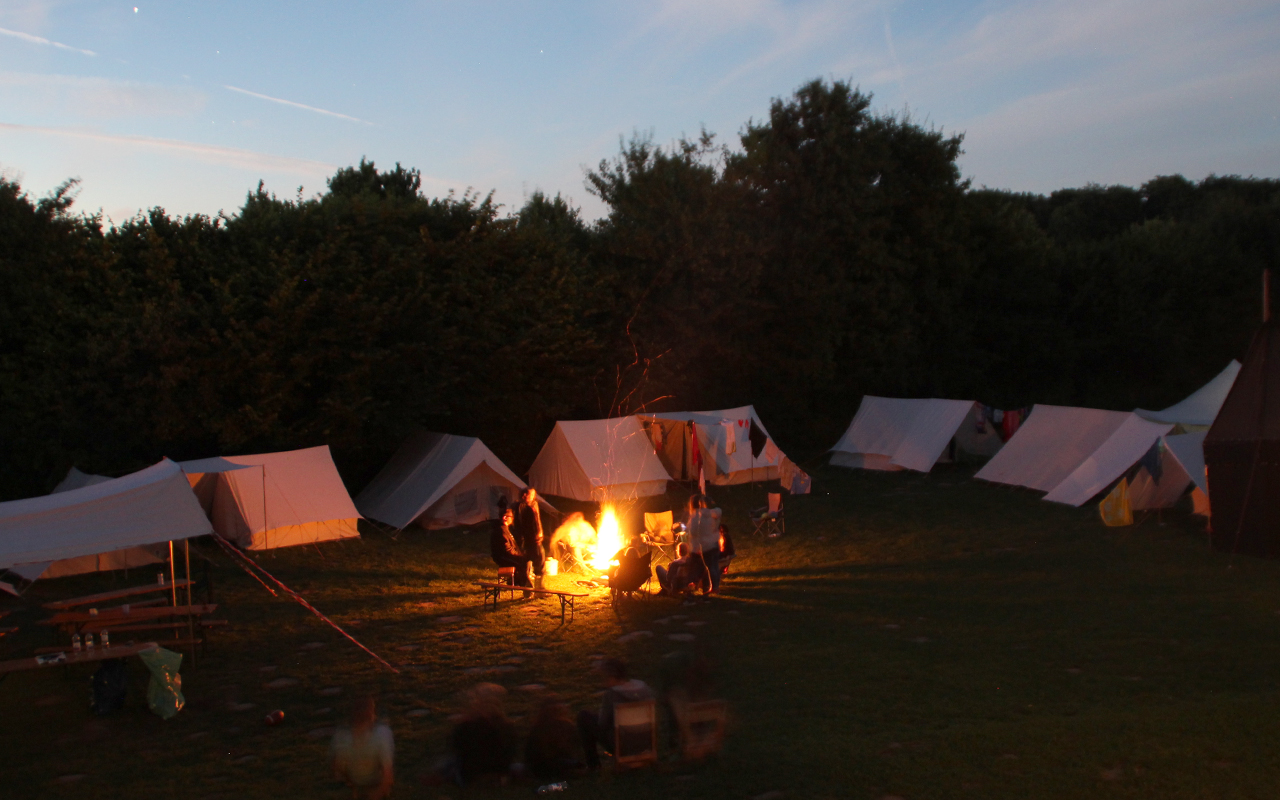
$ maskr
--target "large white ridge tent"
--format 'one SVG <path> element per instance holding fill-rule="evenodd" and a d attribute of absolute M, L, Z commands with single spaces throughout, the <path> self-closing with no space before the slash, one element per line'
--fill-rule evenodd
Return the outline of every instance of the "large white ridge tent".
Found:
<path fill-rule="evenodd" d="M 178 465 L 166 459 L 150 467 L 122 477 L 40 497 L 0 503 L 0 566 L 32 580 L 44 574 L 51 563 L 106 554 L 209 534 L 214 532 Z"/>
<path fill-rule="evenodd" d="M 727 409 L 687 412 L 664 412 L 640 415 L 641 420 L 692 423 L 696 433 L 706 479 L 714 485 L 732 485 L 750 482 L 782 479 L 786 456 L 773 441 L 752 405 Z M 767 438 L 758 455 L 753 455 L 750 434 L 752 423 Z M 696 474 L 675 475 L 678 479 L 691 480 L 698 478 Z"/>
<path fill-rule="evenodd" d="M 647 435 L 636 416 L 606 419 L 573 421 L 558 421 L 529 470 L 529 484 L 540 493 L 583 501 L 628 500 L 665 493 L 670 476 L 657 457 Z"/>
<path fill-rule="evenodd" d="M 1008 443 L 974 476 L 978 479 L 1024 487 L 1047 493 L 1045 499 L 1079 506 L 1104 489 L 1140 460 L 1158 439 L 1172 431 L 1173 425 L 1148 422 L 1134 413 L 1038 404 Z"/>
<path fill-rule="evenodd" d="M 360 517 L 333 463 L 329 449 L 327 445 L 286 452 L 210 458 L 179 462 L 199 503 L 209 515 L 218 534 L 246 549 L 259 550 L 306 544 L 358 536 L 357 522 Z"/>
<path fill-rule="evenodd" d="M 1157 411 L 1136 408 L 1135 413 L 1148 421 L 1180 425 L 1185 431 L 1206 431 L 1216 418 L 1241 369 L 1240 361 L 1232 360 L 1225 369 L 1206 384 L 1178 403 L 1165 409 Z"/>
<path fill-rule="evenodd" d="M 909 469 L 928 473 L 945 453 L 951 440 L 965 423 L 974 424 L 976 403 L 962 400 L 886 398 L 868 395 L 863 398 L 858 410 L 845 433 L 832 448 L 831 465 L 881 470 Z"/>
<path fill-rule="evenodd" d="M 511 506 L 525 485 L 479 438 L 418 431 L 407 439 L 378 474 L 355 500 L 355 505 L 365 517 L 402 529 L 415 522 L 423 528 L 443 528 L 476 523 L 497 517 L 500 501 Z"/>

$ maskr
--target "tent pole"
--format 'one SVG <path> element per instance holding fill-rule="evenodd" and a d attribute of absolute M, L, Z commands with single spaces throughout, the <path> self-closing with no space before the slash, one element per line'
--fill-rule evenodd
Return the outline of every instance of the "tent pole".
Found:
<path fill-rule="evenodd" d="M 187 600 L 188 612 L 187 619 L 188 623 L 189 639 L 191 642 L 191 662 L 193 669 L 196 664 L 196 653 L 193 618 L 191 613 L 192 601 L 192 591 L 190 565 L 190 558 L 189 539 L 184 539 L 184 546 L 185 569 L 187 584 Z"/>
<path fill-rule="evenodd" d="M 1264 269 L 1262 277 L 1262 321 L 1264 324 L 1268 322 L 1270 317 L 1270 269 Z"/>
<path fill-rule="evenodd" d="M 263 546 L 267 549 L 267 544 L 266 540 L 268 527 L 267 518 L 267 497 L 265 483 L 265 464 L 261 466 L 262 478 L 263 513 Z"/>
<path fill-rule="evenodd" d="M 170 582 L 172 598 L 172 606 L 177 607 L 176 577 L 176 570 L 174 560 L 174 554 L 173 541 L 169 540 L 168 544 L 169 550 Z"/>

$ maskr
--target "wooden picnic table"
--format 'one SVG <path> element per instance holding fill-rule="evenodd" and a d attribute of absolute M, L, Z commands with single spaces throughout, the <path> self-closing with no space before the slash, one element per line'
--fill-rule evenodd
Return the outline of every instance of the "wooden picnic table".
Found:
<path fill-rule="evenodd" d="M 203 604 L 205 605 L 147 607 L 131 609 L 129 614 L 125 614 L 122 608 L 103 609 L 96 615 L 79 611 L 60 612 L 45 620 L 40 620 L 39 624 L 48 625 L 67 626 L 78 632 L 91 623 L 95 629 L 108 628 L 114 623 L 143 622 L 177 616 L 197 616 L 212 613 L 218 608 L 217 604 Z"/>
<path fill-rule="evenodd" d="M 169 592 L 176 589 L 181 589 L 193 584 L 192 580 L 180 579 L 172 582 L 148 584 L 140 586 L 124 588 L 96 594 L 62 600 L 43 604 L 43 607 L 52 610 L 62 610 L 85 605 L 91 605 L 141 594 L 145 594 L 160 591 Z"/>
<path fill-rule="evenodd" d="M 39 669 L 81 663 L 89 663 L 107 659 L 128 657 L 158 647 L 154 641 L 139 644 L 116 646 L 105 648 L 97 647 L 76 652 L 68 648 L 63 659 L 50 659 L 46 656 L 42 660 L 36 657 L 17 659 L 0 662 L 0 675 L 14 672 Z"/>
<path fill-rule="evenodd" d="M 568 609 L 570 621 L 573 619 L 574 603 L 577 598 L 589 596 L 588 593 L 517 586 L 511 584 L 480 581 L 478 585 L 484 590 L 484 603 L 487 607 L 488 600 L 492 599 L 495 611 L 502 591 L 522 591 L 545 595 L 554 595 L 560 600 L 561 608 L 561 622 L 564 623 L 566 608 Z"/>

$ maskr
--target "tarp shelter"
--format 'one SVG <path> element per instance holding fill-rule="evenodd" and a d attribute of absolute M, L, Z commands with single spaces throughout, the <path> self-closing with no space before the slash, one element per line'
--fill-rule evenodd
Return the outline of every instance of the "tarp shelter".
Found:
<path fill-rule="evenodd" d="M 695 436 L 706 480 L 715 485 L 731 485 L 757 481 L 779 480 L 783 477 L 783 467 L 786 457 L 769 435 L 752 405 L 727 409 L 689 412 L 665 412 L 641 415 L 640 419 L 647 422 L 651 438 L 657 429 L 663 430 L 664 442 L 653 439 L 653 449 L 664 456 L 663 465 L 669 469 L 673 478 L 680 480 L 698 480 L 698 473 L 691 460 L 677 461 L 674 456 L 675 436 L 684 437 L 678 452 L 692 454 Z M 765 438 L 758 454 L 753 454 L 751 436 L 752 426 Z"/>
<path fill-rule="evenodd" d="M 525 484 L 478 438 L 419 431 L 410 435 L 385 466 L 356 499 L 355 505 L 365 517 L 402 529 L 415 522 L 423 528 L 441 528 L 476 523 L 497 517 L 500 502 L 513 506 Z"/>
<path fill-rule="evenodd" d="M 208 534 L 214 532 L 177 464 L 167 459 L 135 473 L 80 488 L 34 498 L 0 503 L 0 568 L 7 568 L 31 580 L 43 574 L 50 563 L 164 543 Z"/>
<path fill-rule="evenodd" d="M 541 493 L 584 501 L 621 500 L 664 494 L 670 475 L 659 460 L 646 433 L 635 416 L 608 419 L 571 421 L 558 421 L 529 470 L 529 484 Z"/>
<path fill-rule="evenodd" d="M 158 546 L 128 548 L 56 561 L 50 564 L 39 577 L 46 579 L 102 571 L 133 568 L 165 561 L 168 555 Z M 82 472 L 72 465 L 67 475 L 53 490 L 51 495 L 111 481 L 110 477 Z"/>
<path fill-rule="evenodd" d="M 1067 476 L 1048 492 L 1044 499 L 1079 507 L 1106 489 L 1146 456 L 1165 434 L 1172 430 L 1173 425 L 1149 422 L 1134 414 L 1127 414 L 1119 426 Z M 1021 430 L 1010 441 L 1017 440 Z M 1036 419 L 1036 412 L 1029 419 Z"/>
<path fill-rule="evenodd" d="M 1203 444 L 1210 493 L 1212 544 L 1217 549 L 1266 557 L 1280 557 L 1280 325 L 1273 319 L 1262 325 L 1253 338 L 1237 378 Z"/>
<path fill-rule="evenodd" d="M 214 528 L 222 537 L 247 549 L 258 550 L 306 544 L 358 536 L 357 521 L 360 517 L 334 465 L 328 445 L 286 452 L 210 458 L 180 462 L 191 488 L 210 517 Z"/>
<path fill-rule="evenodd" d="M 1180 425 L 1184 431 L 1205 431 L 1212 425 L 1235 381 L 1241 368 L 1240 362 L 1232 360 L 1227 367 L 1209 382 L 1178 403 L 1160 411 L 1138 409 L 1134 412 L 1148 421 Z"/>
<path fill-rule="evenodd" d="M 935 399 L 910 399 L 888 398 L 866 395 L 863 399 L 850 425 L 839 441 L 832 448 L 832 465 L 882 470 L 909 469 L 927 473 L 948 450 L 948 446 L 962 424 L 973 416 L 975 405 L 973 401 Z"/>
<path fill-rule="evenodd" d="M 1058 486 L 1107 441 L 1133 414 L 1126 412 L 1036 404 L 1027 419 L 999 452 L 974 476 L 978 479 L 1048 492 Z"/>

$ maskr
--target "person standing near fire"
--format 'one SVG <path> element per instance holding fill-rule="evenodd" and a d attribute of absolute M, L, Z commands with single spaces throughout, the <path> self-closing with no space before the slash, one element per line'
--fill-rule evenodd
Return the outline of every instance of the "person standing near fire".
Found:
<path fill-rule="evenodd" d="M 704 600 L 718 591 L 720 580 L 719 558 L 720 550 L 720 524 L 723 512 L 720 508 L 710 507 L 711 500 L 705 495 L 698 494 L 691 497 L 688 504 L 688 535 L 691 554 L 691 560 L 686 574 L 688 579 L 701 578 Z"/>
<path fill-rule="evenodd" d="M 545 558 L 543 547 L 544 537 L 537 493 L 532 487 L 528 487 L 520 494 L 520 500 L 515 510 L 515 530 L 516 538 L 532 568 L 534 588 L 542 589 Z"/>

